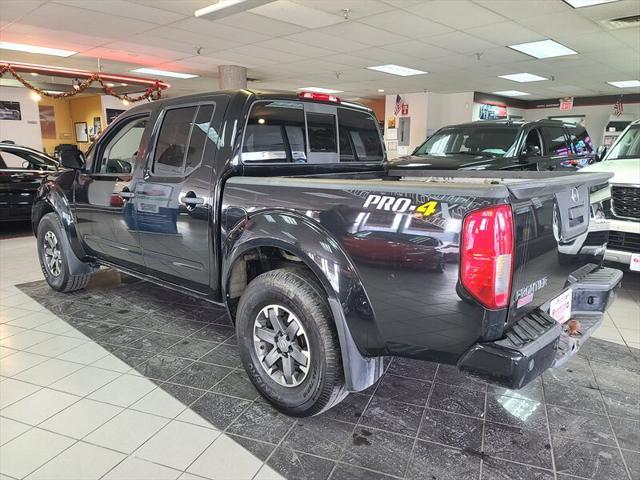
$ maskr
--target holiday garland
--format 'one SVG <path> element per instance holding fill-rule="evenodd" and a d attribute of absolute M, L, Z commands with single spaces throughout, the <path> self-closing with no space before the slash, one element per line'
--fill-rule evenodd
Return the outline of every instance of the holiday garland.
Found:
<path fill-rule="evenodd" d="M 69 98 L 81 93 L 92 85 L 93 83 L 98 82 L 101 86 L 104 92 L 121 100 L 133 103 L 146 99 L 156 100 L 160 98 L 162 88 L 159 82 L 155 81 L 154 85 L 150 86 L 141 94 L 136 96 L 132 96 L 125 94 L 118 94 L 104 82 L 99 73 L 94 73 L 90 76 L 74 85 L 74 89 L 70 91 L 58 93 L 52 93 L 37 87 L 29 82 L 22 76 L 9 64 L 0 65 L 0 78 L 7 72 L 10 74 L 23 85 L 40 95 L 52 98 Z"/>

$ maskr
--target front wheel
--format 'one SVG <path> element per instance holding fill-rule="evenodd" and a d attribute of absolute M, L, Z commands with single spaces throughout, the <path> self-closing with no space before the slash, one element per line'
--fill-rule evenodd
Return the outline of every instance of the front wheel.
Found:
<path fill-rule="evenodd" d="M 337 334 L 324 293 L 311 274 L 302 269 L 279 269 L 262 274 L 251 282 L 240 299 L 236 317 L 236 330 L 242 362 L 251 380 L 261 394 L 279 410 L 292 416 L 308 416 L 320 413 L 340 402 L 347 394 L 344 385 L 344 377 Z"/>
<path fill-rule="evenodd" d="M 90 275 L 86 274 L 76 275 L 71 274 L 68 255 L 72 254 L 64 228 L 62 226 L 58 217 L 55 213 L 48 213 L 42 217 L 38 225 L 37 234 L 37 245 L 40 265 L 46 280 L 50 287 L 61 292 L 69 292 L 81 289 L 85 287 L 89 281 Z"/>

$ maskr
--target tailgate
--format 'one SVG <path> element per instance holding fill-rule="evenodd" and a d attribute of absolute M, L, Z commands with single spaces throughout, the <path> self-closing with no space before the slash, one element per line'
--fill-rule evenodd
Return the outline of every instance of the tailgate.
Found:
<path fill-rule="evenodd" d="M 587 236 L 590 217 L 590 188 L 607 182 L 612 175 L 608 173 L 569 173 L 523 182 L 507 183 L 512 199 L 515 227 L 515 252 L 511 302 L 509 313 L 509 323 L 513 323 L 524 315 L 558 297 L 569 285 L 569 276 L 580 269 L 590 271 L 602 263 L 605 248 L 582 248 Z"/>

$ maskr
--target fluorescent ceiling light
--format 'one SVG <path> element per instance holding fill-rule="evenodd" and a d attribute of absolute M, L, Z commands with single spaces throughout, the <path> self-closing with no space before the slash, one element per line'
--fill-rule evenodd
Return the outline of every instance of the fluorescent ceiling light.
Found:
<path fill-rule="evenodd" d="M 508 47 L 526 54 L 538 59 L 577 54 L 577 52 L 559 43 L 549 39 L 545 40 L 514 45 L 509 45 Z"/>
<path fill-rule="evenodd" d="M 369 69 L 400 76 L 410 76 L 414 75 L 427 74 L 428 72 L 423 71 L 414 69 L 407 67 L 391 64 L 386 64 L 388 65 L 383 65 L 367 67 Z"/>
<path fill-rule="evenodd" d="M 137 73 L 170 77 L 184 79 L 188 79 L 198 77 L 198 75 L 167 71 L 157 69 L 149 68 L 139 68 L 131 71 Z"/>
<path fill-rule="evenodd" d="M 507 90 L 505 91 L 498 91 L 492 92 L 493 94 L 498 95 L 511 97 L 524 96 L 531 95 L 528 93 L 515 90 Z"/>
<path fill-rule="evenodd" d="M 619 0 L 563 0 L 573 8 L 580 8 L 592 6 L 602 4 L 611 3 Z"/>
<path fill-rule="evenodd" d="M 194 13 L 195 17 L 200 17 L 208 15 L 210 20 L 217 19 L 243 12 L 247 10 L 252 9 L 271 2 L 272 0 L 219 0 L 218 2 L 203 8 L 198 9 Z"/>
<path fill-rule="evenodd" d="M 499 78 L 501 78 L 522 83 L 527 82 L 533 82 L 538 81 L 549 80 L 547 78 L 539 76 L 534 74 L 526 73 L 518 73 L 516 74 L 500 75 Z"/>
<path fill-rule="evenodd" d="M 40 54 L 56 56 L 63 57 L 68 57 L 76 54 L 79 52 L 74 51 L 44 47 L 32 45 L 0 41 L 0 50 L 4 49 L 9 50 Z"/>
<path fill-rule="evenodd" d="M 377 89 L 378 93 L 383 93 L 386 91 L 383 89 L 378 89 L 378 91 Z"/>
<path fill-rule="evenodd" d="M 609 84 L 616 87 L 621 88 L 625 88 L 640 87 L 640 81 L 638 80 L 629 80 L 625 81 L 621 81 L 607 82 Z"/>
<path fill-rule="evenodd" d="M 340 93 L 344 92 L 340 90 L 328 89 L 320 87 L 303 87 L 298 89 L 298 90 L 303 91 L 317 93 L 332 94 Z"/>

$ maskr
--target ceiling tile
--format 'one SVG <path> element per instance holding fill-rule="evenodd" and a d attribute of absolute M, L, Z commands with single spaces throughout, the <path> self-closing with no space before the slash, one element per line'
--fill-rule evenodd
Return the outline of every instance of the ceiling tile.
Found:
<path fill-rule="evenodd" d="M 436 35 L 453 31 L 449 27 L 433 22 L 406 11 L 400 9 L 393 11 L 366 17 L 358 21 L 368 25 L 391 32 L 402 32 L 402 35 L 415 38 L 424 37 L 428 35 Z"/>
<path fill-rule="evenodd" d="M 474 0 L 483 7 L 507 18 L 516 19 L 526 19 L 532 16 L 539 15 L 542 10 L 548 13 L 565 12 L 574 10 L 570 6 L 560 0 L 548 0 L 543 3 L 539 0 Z"/>
<path fill-rule="evenodd" d="M 311 30 L 285 37 L 287 39 L 292 41 L 310 45 L 338 52 L 350 52 L 366 48 L 370 45 L 346 39 Z"/>
<path fill-rule="evenodd" d="M 351 20 L 356 20 L 363 17 L 379 13 L 385 11 L 393 10 L 394 7 L 385 2 L 377 0 L 291 0 L 294 2 L 315 9 L 319 9 L 332 14 L 339 15 L 344 15 L 343 9 L 348 8 L 350 13 L 348 15 Z M 404 2 L 409 0 L 400 0 Z"/>
<path fill-rule="evenodd" d="M 478 38 L 503 46 L 545 39 L 542 35 L 526 28 L 524 26 L 512 21 L 506 21 L 489 25 L 483 25 L 465 29 L 465 32 Z"/>
<path fill-rule="evenodd" d="M 425 43 L 454 51 L 460 53 L 472 53 L 481 52 L 486 49 L 494 48 L 499 45 L 477 38 L 459 31 L 431 37 L 425 39 Z"/>
<path fill-rule="evenodd" d="M 256 56 L 264 59 L 282 63 L 288 63 L 297 61 L 305 57 L 303 56 L 266 48 L 256 45 L 246 45 L 233 48 L 226 51 L 225 54 L 235 55 L 236 53 L 249 56 Z"/>
<path fill-rule="evenodd" d="M 455 29 L 465 29 L 484 24 L 498 23 L 504 20 L 504 18 L 479 5 L 466 0 L 436 0 L 425 2 L 405 8 L 408 11 L 432 21 L 440 23 Z"/>
<path fill-rule="evenodd" d="M 406 37 L 389 32 L 380 30 L 371 26 L 356 22 L 346 22 L 341 24 L 315 30 L 316 31 L 339 39 L 352 41 L 374 46 L 378 46 L 390 43 L 394 43 L 406 40 Z"/>
<path fill-rule="evenodd" d="M 179 21 L 171 25 L 171 27 L 202 35 L 207 35 L 213 38 L 232 39 L 239 45 L 260 42 L 271 38 L 267 35 L 253 31 L 240 29 L 232 26 L 222 24 L 218 22 L 193 17 Z"/>
<path fill-rule="evenodd" d="M 1 5 L 0 20 L 3 24 L 9 24 L 14 21 L 18 20 L 44 4 L 44 1 L 24 0 L 4 0 Z"/>
<path fill-rule="evenodd" d="M 415 40 L 408 41 L 382 46 L 383 49 L 402 54 L 410 55 L 410 56 L 422 59 L 427 59 L 443 57 L 451 54 L 452 52 L 446 49 L 427 44 L 421 41 Z"/>
<path fill-rule="evenodd" d="M 573 33 L 575 34 L 596 32 L 601 30 L 601 26 L 590 20 L 575 14 L 575 12 L 564 12 L 540 15 L 527 18 L 526 25 L 531 29 L 550 38 L 554 37 L 560 33 L 568 34 Z"/>
<path fill-rule="evenodd" d="M 128 2 L 144 5 L 164 10 L 181 14 L 186 17 L 193 17 L 196 10 L 210 5 L 216 1 L 210 0 L 182 0 L 178 1 L 170 0 L 128 0 Z"/>
<path fill-rule="evenodd" d="M 94 1 L 62 0 L 55 0 L 55 3 L 64 4 L 71 7 L 75 7 L 102 13 L 123 15 L 125 17 L 163 25 L 182 19 L 184 15 L 157 8 L 150 5 L 144 5 L 122 0 Z M 163 2 L 155 2 L 158 4 Z"/>
<path fill-rule="evenodd" d="M 248 30 L 261 33 L 270 37 L 277 37 L 304 31 L 303 27 L 298 26 L 274 19 L 248 12 L 244 12 L 229 16 L 214 20 L 215 25 L 221 24 L 235 27 L 244 30 Z"/>
<path fill-rule="evenodd" d="M 297 3 L 287 0 L 278 0 L 253 9 L 250 12 L 254 14 L 289 23 L 308 28 L 318 28 L 344 22 L 345 18 L 337 13 L 331 13 L 302 4 Z"/>

